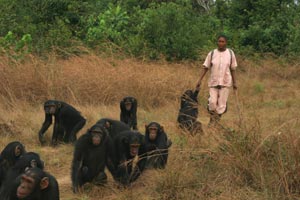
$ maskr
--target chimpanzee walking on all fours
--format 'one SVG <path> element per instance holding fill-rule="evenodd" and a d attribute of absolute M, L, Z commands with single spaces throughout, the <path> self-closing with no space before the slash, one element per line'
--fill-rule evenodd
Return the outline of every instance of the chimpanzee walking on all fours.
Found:
<path fill-rule="evenodd" d="M 52 145 L 56 145 L 58 140 L 63 141 L 67 143 L 71 142 L 75 142 L 77 138 L 76 137 L 77 132 L 85 125 L 86 121 L 76 109 L 70 105 L 64 102 L 60 101 L 53 100 L 49 100 L 44 103 L 45 120 L 39 132 L 39 141 L 43 144 L 45 143 L 44 134 L 49 127 L 52 123 L 52 117 L 54 116 L 55 120 L 52 138 Z"/>

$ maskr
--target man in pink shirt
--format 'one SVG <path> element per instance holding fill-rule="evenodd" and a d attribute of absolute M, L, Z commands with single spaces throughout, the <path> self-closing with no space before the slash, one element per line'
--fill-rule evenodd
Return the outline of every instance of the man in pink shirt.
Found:
<path fill-rule="evenodd" d="M 230 88 L 232 85 L 234 90 L 237 90 L 236 77 L 235 72 L 237 65 L 236 58 L 234 52 L 230 49 L 226 48 L 227 40 L 226 36 L 222 35 L 218 37 L 218 48 L 208 53 L 208 54 L 203 65 L 203 70 L 197 83 L 197 87 L 201 86 L 201 82 L 209 69 L 210 71 L 210 77 L 208 82 L 209 92 L 209 100 L 208 109 L 211 116 L 209 126 L 220 120 L 221 115 L 225 113 L 227 109 L 226 107 Z"/>

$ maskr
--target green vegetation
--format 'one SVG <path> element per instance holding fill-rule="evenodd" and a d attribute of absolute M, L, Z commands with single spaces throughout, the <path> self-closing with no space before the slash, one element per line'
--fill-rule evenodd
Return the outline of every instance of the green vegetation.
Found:
<path fill-rule="evenodd" d="M 1 41 L 9 34 L 13 34 L 15 38 L 12 46 L 25 39 L 21 37 L 32 38 L 30 51 L 38 55 L 45 55 L 51 51 L 63 56 L 83 53 L 83 49 L 88 48 L 105 52 L 108 48 L 124 52 L 129 55 L 140 58 L 160 59 L 164 58 L 168 60 L 196 59 L 215 45 L 216 36 L 220 33 L 224 33 L 230 37 L 230 47 L 235 49 L 239 54 L 250 55 L 269 53 L 279 56 L 299 56 L 300 52 L 300 26 L 300 7 L 296 0 L 263 0 L 259 1 L 249 0 L 211 0 L 207 1 L 201 0 L 120 0 L 105 0 L 101 1 L 95 0 L 76 1 L 72 0 L 50 0 L 44 1 L 34 0 L 30 1 L 18 0 L 0 0 L 0 33 Z M 1 49 L 8 48 L 1 43 Z"/>

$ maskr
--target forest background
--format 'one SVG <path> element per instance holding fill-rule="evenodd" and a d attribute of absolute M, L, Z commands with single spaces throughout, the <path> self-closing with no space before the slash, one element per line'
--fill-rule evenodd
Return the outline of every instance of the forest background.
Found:
<path fill-rule="evenodd" d="M 247 56 L 264 53 L 273 54 L 277 56 L 297 56 L 300 52 L 300 5 L 294 0 L 189 0 L 88 0 L 84 1 L 66 0 L 47 0 L 43 1 L 37 0 L 28 1 L 22 0 L 0 0 L 0 37 L 1 53 L 5 52 L 19 55 L 11 55 L 18 58 L 29 51 L 38 55 L 44 55 L 53 51 L 64 57 L 70 55 L 86 53 L 88 48 L 102 52 L 121 52 L 134 57 L 145 59 L 185 60 L 189 59 L 196 60 L 210 49 L 215 47 L 216 38 L 218 34 L 223 33 L 229 37 L 229 45 L 238 54 Z"/>

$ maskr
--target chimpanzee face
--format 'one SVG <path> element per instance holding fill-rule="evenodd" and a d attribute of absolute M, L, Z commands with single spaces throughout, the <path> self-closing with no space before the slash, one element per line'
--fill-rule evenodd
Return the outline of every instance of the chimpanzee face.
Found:
<path fill-rule="evenodd" d="M 125 102 L 125 109 L 128 111 L 130 111 L 132 107 L 132 102 Z"/>
<path fill-rule="evenodd" d="M 133 136 L 130 139 L 130 144 L 129 142 L 130 148 L 130 155 L 133 157 L 137 155 L 138 155 L 139 150 L 141 143 L 139 137 L 135 135 L 131 135 Z"/>
<path fill-rule="evenodd" d="M 101 141 L 103 138 L 104 133 L 102 129 L 99 127 L 94 127 L 94 129 L 93 127 L 91 131 L 90 129 L 90 132 L 92 136 L 92 144 L 95 146 L 100 145 Z"/>
<path fill-rule="evenodd" d="M 154 124 L 148 127 L 149 134 L 149 138 L 151 141 L 155 141 L 157 137 L 158 133 L 158 127 Z"/>
<path fill-rule="evenodd" d="M 140 144 L 138 143 L 134 143 L 136 144 L 130 144 L 130 154 L 132 157 L 136 157 L 134 156 L 138 155 Z"/>
<path fill-rule="evenodd" d="M 44 108 L 46 114 L 49 114 L 54 115 L 56 111 L 57 107 L 56 109 L 56 105 L 52 104 L 50 105 L 45 105 Z"/>
<path fill-rule="evenodd" d="M 21 177 L 21 182 L 17 189 L 16 196 L 17 194 L 18 199 L 23 199 L 30 196 L 32 194 L 38 189 L 38 190 L 42 190 L 48 187 L 49 183 L 49 178 L 47 177 L 40 177 L 42 172 L 38 171 L 36 170 L 37 168 L 35 170 L 31 170 L 31 169 L 25 171 L 25 172 Z"/>
<path fill-rule="evenodd" d="M 25 175 L 22 175 L 21 179 L 21 183 L 18 188 L 17 191 L 17 197 L 20 199 L 26 198 L 28 196 L 33 192 L 35 187 L 36 187 L 37 184 L 34 178 L 33 178 L 29 175 L 23 174 Z"/>

